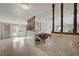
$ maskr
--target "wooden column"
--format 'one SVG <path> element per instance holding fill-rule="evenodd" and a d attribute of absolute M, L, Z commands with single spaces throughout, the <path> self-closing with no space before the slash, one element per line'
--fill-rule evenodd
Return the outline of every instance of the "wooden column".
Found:
<path fill-rule="evenodd" d="M 61 32 L 63 32 L 63 3 L 61 3 Z"/>
<path fill-rule="evenodd" d="M 55 10 L 54 12 L 55 8 L 55 4 L 52 4 L 52 17 L 53 15 L 52 20 L 52 27 L 53 25 L 52 30 L 52 34 L 54 31 L 54 14 Z"/>
<path fill-rule="evenodd" d="M 74 19 L 73 23 L 74 25 L 73 32 L 76 33 L 77 33 L 77 3 L 74 3 Z"/>

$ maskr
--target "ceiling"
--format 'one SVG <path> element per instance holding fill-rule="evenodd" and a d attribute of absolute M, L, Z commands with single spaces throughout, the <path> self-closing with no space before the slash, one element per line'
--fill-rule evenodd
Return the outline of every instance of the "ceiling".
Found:
<path fill-rule="evenodd" d="M 43 3 L 32 3 L 30 4 L 31 8 L 27 10 L 26 10 L 22 8 L 22 4 L 20 3 L 0 3 L 0 21 L 4 21 L 9 22 L 7 21 L 12 22 L 18 22 L 18 21 L 22 23 L 23 21 L 23 23 L 28 19 L 33 16 L 38 15 L 47 11 L 50 10 L 51 6 L 51 4 Z"/>
<path fill-rule="evenodd" d="M 49 22 L 47 21 L 52 22 L 50 21 L 48 20 L 52 20 L 52 7 L 51 9 L 52 5 L 51 7 L 52 4 L 48 3 L 29 3 L 31 8 L 26 10 L 27 9 L 23 9 L 22 7 L 22 3 L 0 3 L 0 22 L 4 22 L 15 23 L 26 24 L 26 20 L 32 17 L 32 16 L 36 16 L 36 20 L 40 20 L 45 22 Z M 73 23 L 72 18 L 73 20 L 73 4 L 69 3 L 65 3 L 64 6 L 64 21 L 65 19 L 64 24 L 70 24 L 71 23 L 72 24 Z M 59 25 L 60 24 L 61 14 L 60 16 L 61 12 L 60 4 L 56 3 L 58 4 L 55 4 L 56 8 L 55 6 L 55 23 Z M 77 18 L 79 19 L 79 10 L 78 13 L 78 17 Z M 78 11 L 79 9 L 79 3 L 78 5 Z M 77 21 L 79 22 L 79 20 Z"/>

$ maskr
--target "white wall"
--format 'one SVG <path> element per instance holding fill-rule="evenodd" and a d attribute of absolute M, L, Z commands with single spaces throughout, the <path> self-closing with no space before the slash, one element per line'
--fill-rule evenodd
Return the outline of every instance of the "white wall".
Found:
<path fill-rule="evenodd" d="M 47 21 L 42 21 L 41 24 L 41 32 L 45 32 L 50 33 L 52 30 L 52 25 L 51 20 Z"/>
<path fill-rule="evenodd" d="M 26 20 L 22 20 L 16 19 L 10 19 L 6 17 L 4 18 L 0 17 L 0 22 L 8 23 L 17 24 L 24 24 L 25 25 L 27 23 Z"/>
<path fill-rule="evenodd" d="M 2 39 L 10 38 L 10 24 L 4 23 L 2 23 L 2 28 L 1 26 L 2 32 Z"/>
<path fill-rule="evenodd" d="M 10 37 L 10 24 L 6 23 L 0 23 L 0 39 L 6 39 Z"/>
<path fill-rule="evenodd" d="M 41 31 L 39 32 L 45 32 L 50 33 L 52 30 L 52 10 L 50 5 L 49 10 L 46 11 L 38 15 L 36 15 L 36 20 L 37 22 L 41 22 Z"/>

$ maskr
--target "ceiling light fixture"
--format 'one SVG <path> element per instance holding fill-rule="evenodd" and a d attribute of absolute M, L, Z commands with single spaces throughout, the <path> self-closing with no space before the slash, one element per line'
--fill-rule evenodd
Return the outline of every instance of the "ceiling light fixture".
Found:
<path fill-rule="evenodd" d="M 30 4 L 26 3 L 22 3 L 22 8 L 26 10 L 29 9 L 30 9 Z"/>

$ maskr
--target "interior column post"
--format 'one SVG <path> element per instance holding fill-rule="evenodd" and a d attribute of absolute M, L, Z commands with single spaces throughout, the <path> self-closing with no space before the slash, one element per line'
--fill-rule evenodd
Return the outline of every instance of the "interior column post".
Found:
<path fill-rule="evenodd" d="M 52 17 L 53 15 L 52 20 L 52 34 L 54 31 L 54 16 L 55 8 L 55 4 L 52 4 Z"/>
<path fill-rule="evenodd" d="M 63 32 L 63 3 L 61 3 L 61 32 Z"/>
<path fill-rule="evenodd" d="M 77 33 L 77 3 L 74 3 L 74 17 L 73 26 L 74 24 L 73 32 L 76 33 Z"/>

